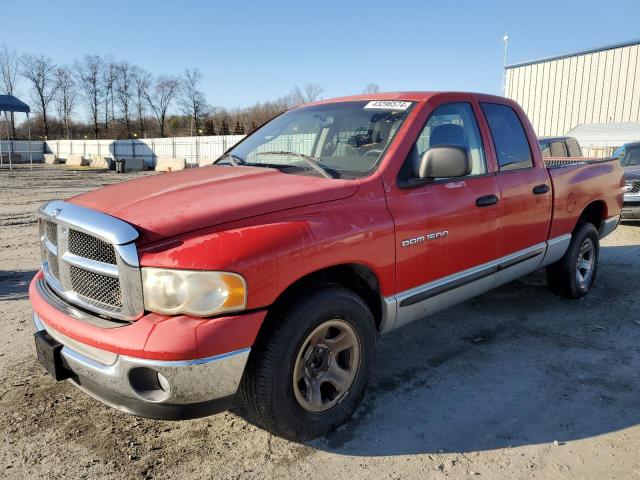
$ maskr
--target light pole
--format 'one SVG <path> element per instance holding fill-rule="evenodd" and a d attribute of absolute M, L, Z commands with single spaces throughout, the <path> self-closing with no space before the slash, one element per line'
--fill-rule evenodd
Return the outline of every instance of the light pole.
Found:
<path fill-rule="evenodd" d="M 509 36 L 506 32 L 503 37 L 504 48 L 503 61 L 503 67 L 502 90 L 502 95 L 506 97 L 506 82 L 507 70 L 508 48 Z"/>

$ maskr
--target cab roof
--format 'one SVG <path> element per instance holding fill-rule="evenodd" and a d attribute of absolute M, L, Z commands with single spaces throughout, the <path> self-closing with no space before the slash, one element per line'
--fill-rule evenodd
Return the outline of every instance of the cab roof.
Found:
<path fill-rule="evenodd" d="M 502 103 L 510 101 L 504 97 L 473 92 L 451 91 L 398 91 L 396 92 L 370 93 L 331 98 L 313 102 L 307 105 L 323 104 L 339 102 L 354 101 L 379 100 L 399 100 L 420 102 L 424 102 L 438 96 L 449 94 L 461 94 L 470 95 L 476 97 L 482 97 L 483 100 L 493 100 Z"/>

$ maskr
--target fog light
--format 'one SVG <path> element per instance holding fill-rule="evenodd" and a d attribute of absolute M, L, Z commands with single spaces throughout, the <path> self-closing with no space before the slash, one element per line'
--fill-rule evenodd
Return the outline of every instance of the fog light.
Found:
<path fill-rule="evenodd" d="M 151 402 L 161 402 L 167 399 L 171 392 L 171 386 L 169 380 L 163 375 L 155 370 L 145 367 L 138 367 L 130 370 L 128 375 L 129 379 L 129 383 L 134 393 L 144 400 Z"/>

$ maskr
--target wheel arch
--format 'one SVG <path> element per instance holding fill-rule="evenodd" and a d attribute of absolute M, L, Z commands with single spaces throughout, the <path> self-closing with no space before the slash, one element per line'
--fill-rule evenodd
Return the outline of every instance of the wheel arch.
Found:
<path fill-rule="evenodd" d="M 581 223 L 591 223 L 599 230 L 603 222 L 607 217 L 607 204 L 602 200 L 597 200 L 588 204 L 582 211 L 574 228 L 574 233 Z"/>
<path fill-rule="evenodd" d="M 346 263 L 326 267 L 307 274 L 293 282 L 279 295 L 270 307 L 265 323 L 273 321 L 277 314 L 291 302 L 295 296 L 320 285 L 327 285 L 332 284 L 342 286 L 351 290 L 362 298 L 369 308 L 375 320 L 376 328 L 380 329 L 384 313 L 383 299 L 381 291 L 379 278 L 371 268 L 363 264 L 357 263 Z"/>

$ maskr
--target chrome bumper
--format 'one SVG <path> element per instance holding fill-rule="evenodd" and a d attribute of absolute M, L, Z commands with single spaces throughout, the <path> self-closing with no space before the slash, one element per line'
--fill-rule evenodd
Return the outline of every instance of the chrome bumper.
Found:
<path fill-rule="evenodd" d="M 625 195 L 624 200 L 624 204 L 622 210 L 622 220 L 629 220 L 636 221 L 640 220 L 640 196 L 636 195 Z"/>
<path fill-rule="evenodd" d="M 44 324 L 34 311 L 33 318 L 37 331 L 45 330 L 63 345 L 61 352 L 64 366 L 74 374 L 69 381 L 94 398 L 121 411 L 150 418 L 173 419 L 193 418 L 219 412 L 228 407 L 237 391 L 249 354 L 250 348 L 206 358 L 177 361 L 159 361 L 112 354 L 111 364 L 102 363 L 70 347 L 71 343 L 65 337 Z M 85 346 L 89 354 L 95 357 L 96 348 Z M 107 351 L 103 358 L 110 358 Z"/>
<path fill-rule="evenodd" d="M 600 227 L 599 232 L 599 238 L 602 239 L 612 233 L 618 226 L 620 222 L 621 216 L 617 215 L 618 216 L 613 216 L 608 218 L 603 221 Z"/>

